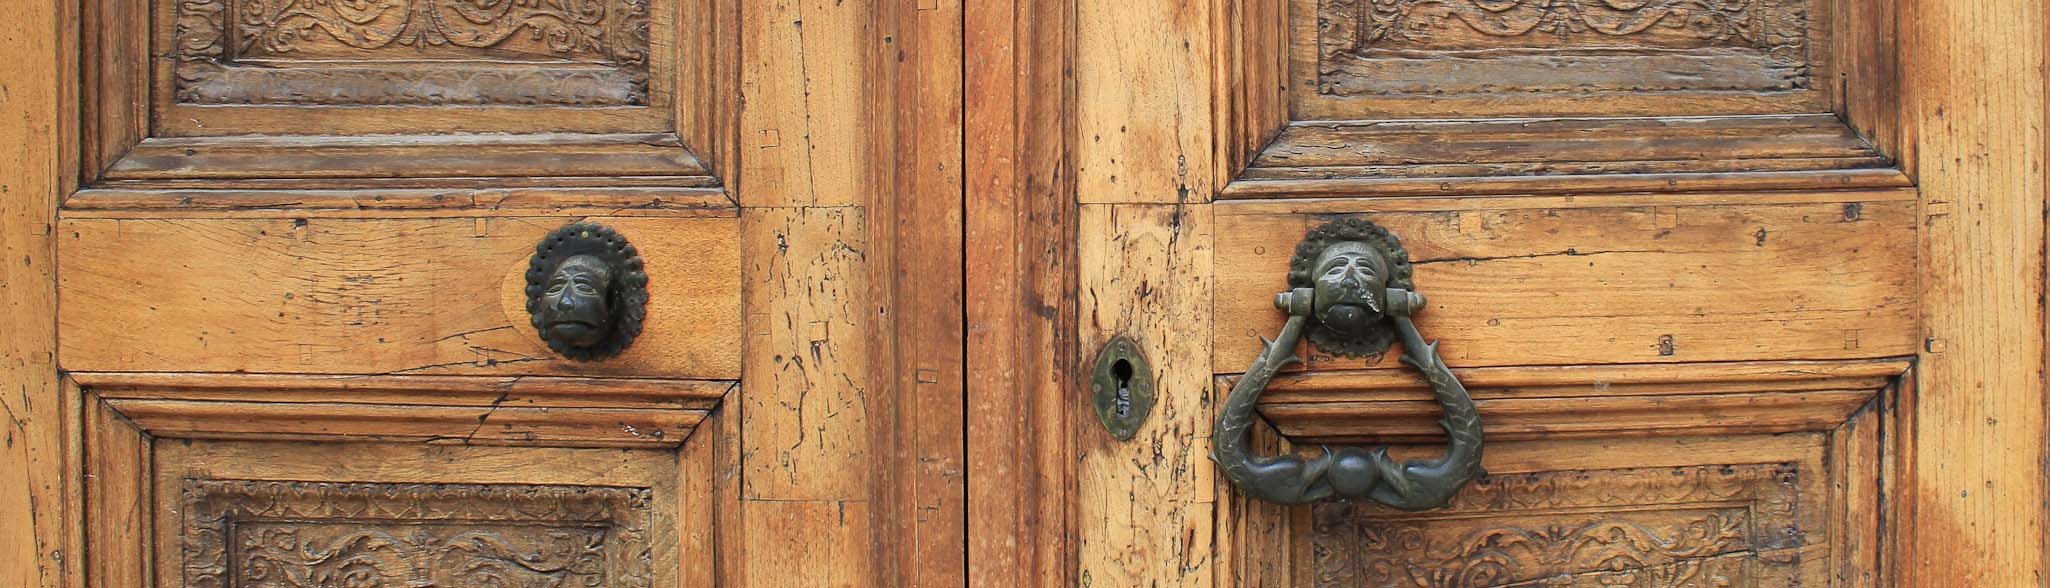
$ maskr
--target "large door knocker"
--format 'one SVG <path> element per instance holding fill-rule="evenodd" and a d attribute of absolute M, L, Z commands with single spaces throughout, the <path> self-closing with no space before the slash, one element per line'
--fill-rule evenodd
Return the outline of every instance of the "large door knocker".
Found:
<path fill-rule="evenodd" d="M 629 347 L 641 331 L 647 299 L 647 277 L 637 250 L 613 229 L 592 223 L 574 223 L 555 230 L 537 244 L 526 275 L 527 310 L 541 339 L 555 352 L 575 361 L 594 361 L 613 357 Z"/>
<path fill-rule="evenodd" d="M 1435 344 L 1425 342 L 1408 316 L 1423 307 L 1425 297 L 1413 291 L 1410 263 L 1398 240 L 1386 230 L 1365 220 L 1347 219 L 1327 223 L 1310 231 L 1294 254 L 1288 279 L 1291 290 L 1278 295 L 1274 304 L 1289 315 L 1277 340 L 1264 341 L 1265 348 L 1231 390 L 1215 428 L 1213 459 L 1238 489 L 1259 500 L 1295 505 L 1330 498 L 1368 498 L 1405 511 L 1444 507 L 1458 490 L 1481 473 L 1482 434 L 1478 414 L 1466 390 L 1437 355 Z M 1381 353 L 1399 336 L 1404 348 L 1403 362 L 1421 370 L 1446 417 L 1441 421 L 1451 443 L 1443 457 L 1399 462 L 1388 456 L 1385 448 L 1323 447 L 1315 457 L 1251 455 L 1248 432 L 1256 417 L 1255 404 L 1278 369 L 1298 360 L 1293 352 L 1303 336 L 1328 353 L 1356 357 Z"/>

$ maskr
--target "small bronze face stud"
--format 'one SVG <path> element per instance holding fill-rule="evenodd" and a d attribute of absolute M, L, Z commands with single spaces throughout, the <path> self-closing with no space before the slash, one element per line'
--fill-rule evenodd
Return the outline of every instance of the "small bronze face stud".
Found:
<path fill-rule="evenodd" d="M 596 224 L 575 223 L 556 230 L 538 244 L 527 274 L 528 309 L 532 324 L 551 349 L 573 360 L 586 361 L 606 359 L 626 349 L 640 332 L 647 296 L 645 274 L 635 248 L 613 230 Z"/>

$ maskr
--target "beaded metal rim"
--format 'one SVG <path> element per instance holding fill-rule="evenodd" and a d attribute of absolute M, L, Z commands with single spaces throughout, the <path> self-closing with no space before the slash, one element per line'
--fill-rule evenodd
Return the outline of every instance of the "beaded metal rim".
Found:
<path fill-rule="evenodd" d="M 1392 233 L 1372 222 L 1363 219 L 1347 218 L 1330 221 L 1309 230 L 1297 247 L 1291 262 L 1288 282 L 1291 288 L 1310 288 L 1314 286 L 1313 267 L 1319 255 L 1333 244 L 1344 242 L 1362 242 L 1380 252 L 1389 264 L 1388 287 L 1414 290 L 1411 265 L 1405 249 Z M 1397 336 L 1390 328 L 1375 328 L 1362 335 L 1347 335 L 1324 326 L 1321 322 L 1312 321 L 1305 336 L 1321 350 L 1338 356 L 1360 358 L 1378 355 L 1388 350 Z"/>
<path fill-rule="evenodd" d="M 609 293 L 608 307 L 612 309 L 614 325 L 604 341 L 592 346 L 581 347 L 541 337 L 553 351 L 567 358 L 578 361 L 592 361 L 612 357 L 630 346 L 641 332 L 648 298 L 646 272 L 636 249 L 614 230 L 598 224 L 580 222 L 564 226 L 552 232 L 537 244 L 526 275 L 527 310 L 530 315 L 530 322 L 538 331 L 541 327 L 540 308 L 550 275 L 562 261 L 577 255 L 594 255 L 614 269 L 615 275 Z"/>

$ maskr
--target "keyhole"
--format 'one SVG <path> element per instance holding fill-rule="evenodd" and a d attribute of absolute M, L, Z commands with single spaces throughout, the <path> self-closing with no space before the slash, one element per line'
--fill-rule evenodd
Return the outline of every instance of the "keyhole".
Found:
<path fill-rule="evenodd" d="M 1112 365 L 1112 372 L 1117 381 L 1117 390 L 1115 415 L 1120 418 L 1128 417 L 1131 404 L 1130 384 L 1134 371 L 1132 364 L 1126 359 L 1120 358 Z"/>

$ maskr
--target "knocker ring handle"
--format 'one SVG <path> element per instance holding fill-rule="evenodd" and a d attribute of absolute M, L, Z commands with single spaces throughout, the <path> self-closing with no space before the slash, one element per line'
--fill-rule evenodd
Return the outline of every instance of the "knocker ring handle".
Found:
<path fill-rule="evenodd" d="M 1275 305 L 1289 315 L 1277 339 L 1264 341 L 1265 348 L 1230 391 L 1213 433 L 1213 458 L 1228 479 L 1249 496 L 1274 503 L 1297 504 L 1332 498 L 1368 498 L 1399 509 L 1420 510 L 1444 507 L 1458 491 L 1481 473 L 1482 438 L 1479 417 L 1466 390 L 1437 355 L 1435 343 L 1426 343 L 1409 317 L 1424 305 L 1424 297 L 1412 291 L 1409 261 L 1398 240 L 1383 228 L 1361 219 L 1332 221 L 1311 231 L 1296 251 L 1289 278 L 1291 289 L 1276 296 Z M 1449 445 L 1442 457 L 1398 462 L 1387 455 L 1385 448 L 1325 447 L 1314 457 L 1253 455 L 1248 438 L 1258 399 L 1279 369 L 1294 361 L 1296 345 L 1305 337 L 1326 351 L 1351 357 L 1378 354 L 1399 338 L 1404 350 L 1402 361 L 1421 371 L 1446 417 L 1440 422 L 1449 435 Z"/>

